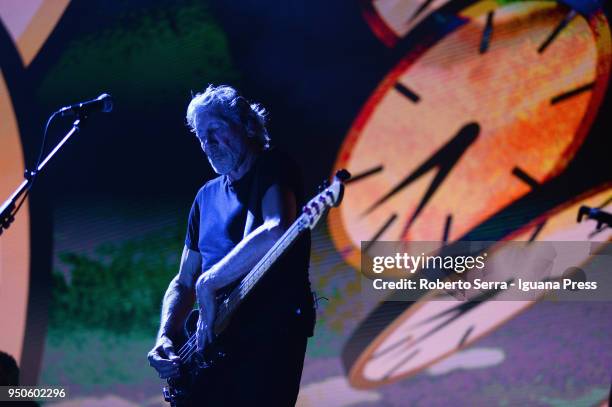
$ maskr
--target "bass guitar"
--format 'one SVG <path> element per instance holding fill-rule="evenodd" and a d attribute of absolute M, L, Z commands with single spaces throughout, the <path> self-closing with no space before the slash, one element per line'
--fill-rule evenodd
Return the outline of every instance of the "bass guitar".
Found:
<path fill-rule="evenodd" d="M 342 200 L 345 182 L 351 177 L 347 170 L 340 170 L 336 174 L 331 184 L 327 182 L 321 187 L 321 191 L 304 206 L 301 213 L 296 220 L 273 246 L 231 292 L 224 297 L 217 299 L 218 303 L 213 331 L 217 339 L 228 325 L 232 315 L 266 273 L 284 253 L 288 250 L 301 234 L 307 230 L 312 230 L 326 214 L 330 208 L 338 206 Z M 177 353 L 180 359 L 179 376 L 167 379 L 167 385 L 163 389 L 164 399 L 173 407 L 188 406 L 192 387 L 196 376 L 220 363 L 225 356 L 222 344 L 216 339 L 209 343 L 201 353 L 197 349 L 196 336 L 195 332 L 199 314 L 197 310 L 193 310 L 185 322 L 185 341 Z"/>

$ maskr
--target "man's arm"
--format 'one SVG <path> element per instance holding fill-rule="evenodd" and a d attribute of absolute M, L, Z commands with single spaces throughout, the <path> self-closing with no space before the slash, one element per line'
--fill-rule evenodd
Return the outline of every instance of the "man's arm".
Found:
<path fill-rule="evenodd" d="M 201 314 L 206 316 L 203 322 L 201 318 L 198 327 L 198 348 L 202 350 L 205 340 L 212 341 L 214 321 L 216 310 L 215 291 L 233 282 L 247 274 L 268 251 L 285 232 L 296 218 L 296 200 L 292 191 L 282 188 L 278 185 L 273 185 L 265 192 L 262 203 L 263 224 L 251 232 L 220 261 L 208 271 L 200 276 L 195 286 Z"/>
<path fill-rule="evenodd" d="M 160 327 L 155 345 L 148 355 L 149 362 L 159 373 L 162 378 L 178 375 L 178 357 L 173 346 L 173 341 L 179 336 L 186 318 L 193 306 L 195 299 L 195 283 L 201 267 L 201 253 L 191 250 L 185 246 L 181 258 L 179 273 L 171 281 L 163 299 Z"/>

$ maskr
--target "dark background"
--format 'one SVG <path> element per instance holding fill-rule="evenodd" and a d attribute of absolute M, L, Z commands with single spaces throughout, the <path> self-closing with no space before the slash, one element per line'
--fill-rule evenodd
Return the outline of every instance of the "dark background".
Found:
<path fill-rule="evenodd" d="M 22 359 L 28 377 L 43 384 L 69 384 L 76 398 L 115 394 L 147 406 L 160 385 L 144 359 L 155 334 L 160 299 L 168 280 L 176 273 L 186 217 L 195 192 L 213 174 L 197 142 L 185 125 L 185 111 L 192 93 L 203 90 L 210 83 L 235 85 L 247 98 L 265 105 L 269 111 L 269 128 L 274 144 L 292 155 L 304 168 L 307 196 L 329 175 L 345 135 L 374 88 L 415 43 L 409 36 L 392 49 L 380 43 L 364 20 L 359 1 L 213 1 L 179 0 L 93 1 L 73 0 L 33 62 L 24 70 L 7 32 L 0 28 L 1 68 L 9 87 L 20 129 L 27 165 L 31 168 L 39 152 L 44 122 L 59 107 L 110 93 L 116 102 L 113 113 L 93 115 L 38 180 L 31 199 L 33 251 L 30 321 L 26 339 L 33 350 Z M 541 305 L 480 342 L 479 346 L 504 350 L 507 363 L 471 374 L 459 371 L 439 378 L 424 373 L 380 390 L 379 405 L 403 405 L 407 401 L 457 401 L 473 405 L 506 400 L 524 404 L 549 405 L 559 400 L 591 405 L 600 400 L 609 381 L 609 303 L 583 307 Z M 328 382 L 324 390 L 347 400 L 358 393 L 342 381 L 346 372 L 338 359 L 347 339 L 374 306 L 362 303 L 346 289 L 356 273 L 336 251 L 324 224 L 314 235 L 311 280 L 330 301 L 321 312 L 316 335 L 310 343 L 302 387 Z M 587 190 L 611 180 L 608 115 L 612 98 L 608 92 L 587 140 L 563 174 L 473 232 L 470 237 L 495 239 Z M 71 119 L 57 119 L 50 127 L 47 150 L 70 128 Z M 543 351 L 560 356 L 549 363 L 537 363 Z"/>

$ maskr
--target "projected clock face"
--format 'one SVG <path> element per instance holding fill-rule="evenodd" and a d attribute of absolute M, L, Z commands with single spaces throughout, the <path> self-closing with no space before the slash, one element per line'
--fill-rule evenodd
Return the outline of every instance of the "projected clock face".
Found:
<path fill-rule="evenodd" d="M 517 315 L 525 311 L 536 302 L 537 298 L 529 301 L 504 301 L 503 293 L 487 292 L 483 296 L 494 295 L 486 301 L 478 302 L 459 301 L 440 291 L 432 291 L 410 307 L 377 335 L 375 339 L 358 352 L 352 352 L 359 355 L 356 359 L 345 360 L 351 384 L 361 388 L 369 388 L 391 383 L 419 372 L 445 357 L 470 345 Z M 528 240 L 533 239 L 549 241 L 612 241 L 612 231 L 609 227 L 599 231 L 595 230 L 595 221 L 576 224 L 576 215 L 581 205 L 600 208 L 607 211 L 612 211 L 612 187 L 607 189 L 590 192 L 588 196 L 558 208 L 537 221 L 537 225 L 527 226 L 514 236 L 515 240 Z M 360 330 L 369 331 L 367 319 L 348 342 L 347 347 L 359 346 Z M 578 265 L 588 261 L 589 257 L 587 253 L 574 264 Z M 380 326 L 383 316 L 377 312 L 376 320 L 371 323 Z M 447 301 L 429 301 L 433 296 L 444 297 Z"/>
<path fill-rule="evenodd" d="M 383 43 L 389 47 L 395 46 L 410 30 L 416 26 L 434 10 L 449 2 L 449 0 L 361 0 L 360 5 L 365 19 L 374 33 Z"/>
<path fill-rule="evenodd" d="M 33 2 L 0 2 L 0 22 L 6 30 L 7 36 L 1 39 L 10 43 L 2 44 L 4 50 L 14 46 L 16 57 L 3 55 L 0 61 L 0 202 L 4 202 L 23 180 L 24 168 L 24 155 L 19 126 L 17 122 L 15 108 L 10 91 L 19 92 L 21 83 L 29 80 L 27 69 L 29 65 L 35 58 L 67 7 L 69 0 L 45 0 Z M 42 344 L 45 342 L 38 337 L 31 343 L 24 343 L 28 311 L 32 314 L 45 314 L 47 310 L 41 310 L 40 305 L 45 301 L 37 301 L 29 304 L 30 280 L 30 250 L 32 246 L 28 202 L 26 201 L 9 229 L 0 236 L 0 311 L 0 326 L 4 328 L 0 338 L 0 349 L 14 356 L 18 363 L 23 362 L 25 352 L 30 363 L 42 354 Z M 39 373 L 22 364 L 22 378 L 33 380 Z M 15 82 L 7 83 L 9 77 Z M 6 74 L 10 69 L 11 75 Z"/>
<path fill-rule="evenodd" d="M 382 81 L 357 117 L 342 146 L 334 169 L 346 168 L 354 174 L 341 207 L 330 213 L 329 228 L 336 246 L 350 264 L 358 268 L 361 254 L 368 255 L 368 245 L 360 254 L 360 242 L 391 240 L 418 241 L 455 241 L 563 171 L 582 144 L 599 109 L 608 82 L 610 67 L 610 34 L 608 22 L 601 11 L 587 18 L 557 2 L 451 1 L 407 32 L 396 31 L 397 38 L 412 45 L 406 55 Z M 412 305 L 384 303 L 367 317 L 347 343 L 343 356 L 351 385 L 366 389 L 407 377 L 483 337 L 533 305 L 535 301 L 478 302 L 430 301 L 431 296 L 445 294 L 433 291 Z M 610 240 L 610 232 L 594 235 L 592 226 L 574 224 L 579 204 L 609 208 L 611 189 L 604 190 L 592 191 L 589 198 L 546 214 L 547 222 L 525 227 L 515 238 L 544 240 L 570 236 L 583 240 Z"/>
<path fill-rule="evenodd" d="M 0 349 L 18 358 L 22 350 L 22 342 L 26 319 L 29 282 L 30 245 L 29 226 L 29 217 L 27 205 L 24 206 L 12 226 L 0 236 L 0 309 L 4 310 L 0 315 L 0 325 L 11 331 L 11 335 L 1 335 L 0 344 Z M 23 154 L 20 136 L 12 109 L 12 103 L 3 76 L 0 74 L 0 200 L 3 202 L 21 182 L 24 169 Z"/>
<path fill-rule="evenodd" d="M 588 20 L 564 6 L 548 1 L 510 3 L 502 7 L 495 2 L 478 2 L 459 11 L 454 20 L 447 21 L 439 34 L 435 39 L 428 31 L 410 33 L 411 40 L 421 45 L 406 55 L 378 86 L 353 124 L 338 155 L 334 170 L 347 167 L 356 177 L 347 187 L 343 205 L 330 214 L 330 230 L 336 246 L 350 264 L 359 267 L 361 241 L 395 240 L 454 241 L 500 210 L 564 170 L 585 139 L 608 82 L 610 59 L 610 35 L 607 21 L 601 12 Z"/>

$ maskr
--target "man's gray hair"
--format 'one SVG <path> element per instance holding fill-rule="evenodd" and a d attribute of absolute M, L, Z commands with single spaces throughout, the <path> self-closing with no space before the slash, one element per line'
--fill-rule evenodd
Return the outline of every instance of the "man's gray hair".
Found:
<path fill-rule="evenodd" d="M 225 119 L 235 124 L 244 128 L 246 136 L 255 140 L 260 147 L 265 150 L 269 148 L 271 140 L 269 136 L 265 125 L 267 113 L 264 107 L 256 103 L 250 103 L 238 93 L 236 89 L 230 86 L 225 85 L 215 86 L 210 84 L 204 92 L 194 95 L 188 106 L 186 116 L 186 121 L 192 132 L 196 133 L 195 123 L 195 119 L 197 115 L 205 111 L 215 112 Z"/>

